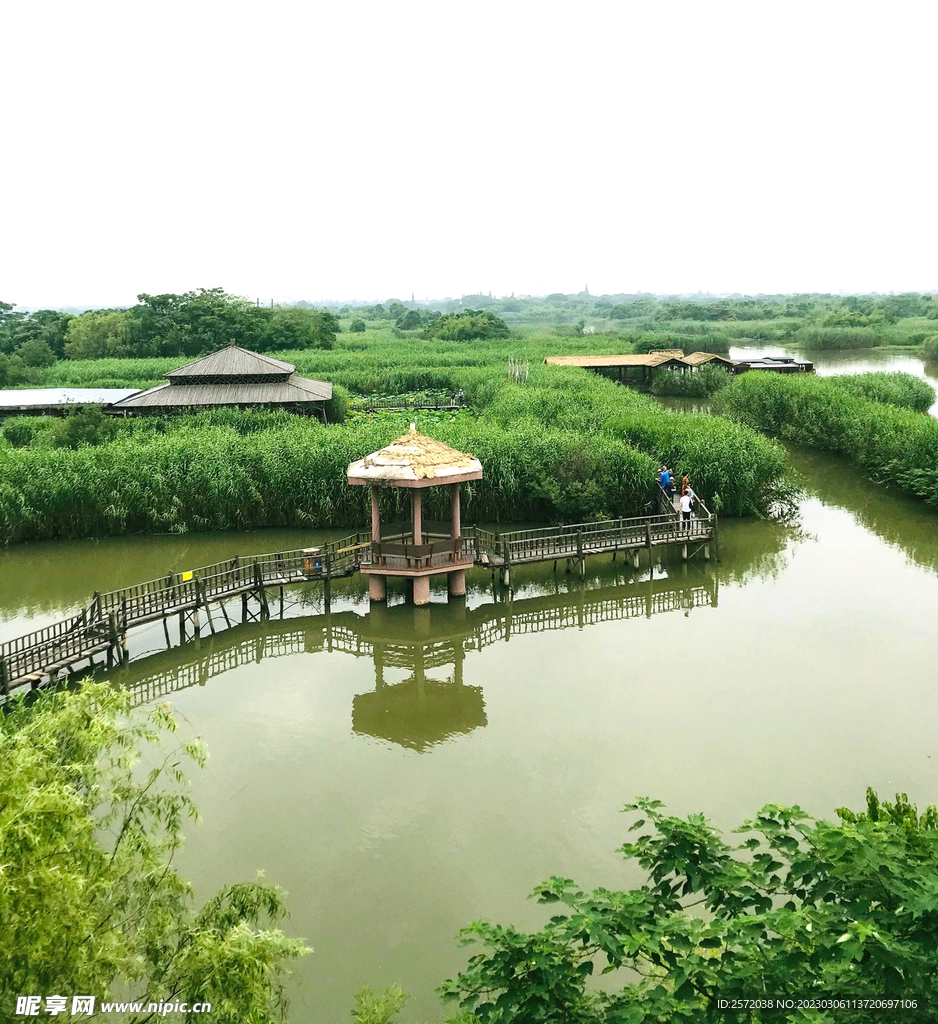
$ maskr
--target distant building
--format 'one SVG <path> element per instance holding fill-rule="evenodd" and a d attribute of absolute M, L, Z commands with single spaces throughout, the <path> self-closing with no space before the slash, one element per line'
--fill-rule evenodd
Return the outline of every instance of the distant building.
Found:
<path fill-rule="evenodd" d="M 97 405 L 107 410 L 119 401 L 137 393 L 137 389 L 129 388 L 122 389 L 100 388 L 38 388 L 24 389 L 0 390 L 0 416 L 28 414 L 41 415 L 65 412 L 73 408 L 88 405 Z"/>
<path fill-rule="evenodd" d="M 793 373 L 815 373 L 813 362 L 792 357 L 779 357 L 765 356 L 736 364 L 736 372 L 738 373 L 754 370 L 788 374 Z"/>
<path fill-rule="evenodd" d="M 326 404 L 332 397 L 332 383 L 297 376 L 293 364 L 247 350 L 233 344 L 167 373 L 168 383 L 132 395 L 111 406 L 113 412 L 131 414 L 156 414 L 168 412 L 189 412 L 206 408 L 232 407 L 241 408 L 283 408 L 299 413 L 317 415 L 326 423 Z"/>

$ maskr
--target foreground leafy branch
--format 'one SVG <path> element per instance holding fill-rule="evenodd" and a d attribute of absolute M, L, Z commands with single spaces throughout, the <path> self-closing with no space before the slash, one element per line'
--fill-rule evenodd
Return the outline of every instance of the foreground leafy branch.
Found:
<path fill-rule="evenodd" d="M 0 716 L 0 913 L 5 941 L 0 944 L 0 1005 L 8 1011 L 18 995 L 69 992 L 156 1002 L 173 998 L 211 1003 L 213 1020 L 234 1024 L 265 1024 L 286 1015 L 281 986 L 286 964 L 310 951 L 274 926 L 286 915 L 281 891 L 260 881 L 228 886 L 199 908 L 194 907 L 191 886 L 172 865 L 181 843 L 183 823 L 198 816 L 187 790 L 186 764 L 203 765 L 205 753 L 198 741 L 185 741 L 144 772 L 140 753 L 177 729 L 168 704 L 156 708 L 146 719 L 129 715 L 126 694 L 91 684 L 76 693 L 45 693 L 32 705 L 21 699 Z M 131 1020 L 149 1021 L 145 1012 Z"/>
<path fill-rule="evenodd" d="M 797 807 L 767 806 L 736 830 L 748 838 L 732 846 L 699 814 L 681 818 L 665 815 L 660 802 L 642 798 L 624 810 L 639 815 L 631 830 L 649 829 L 620 851 L 647 871 L 647 883 L 635 889 L 582 891 L 571 879 L 555 877 L 541 884 L 532 896 L 559 909 L 543 930 L 532 934 L 480 921 L 463 931 L 461 941 L 483 946 L 460 975 L 443 986 L 441 993 L 486 1024 L 636 1024 L 640 1022 L 761 1020 L 760 1016 L 720 1008 L 718 1000 L 788 994 L 919 998 L 916 1021 L 938 1020 L 938 1007 L 926 1008 L 923 1001 L 938 983 L 938 812 L 931 807 L 920 817 L 904 795 L 882 805 L 870 790 L 865 814 L 840 809 L 837 823 L 812 819 Z M 828 1020 L 823 1013 L 807 1011 L 787 1017 L 768 1016 L 764 1019 Z M 867 1011 L 837 1014 L 837 1021 L 870 1020 Z M 598 985 L 588 981 L 595 972 L 612 976 Z"/>

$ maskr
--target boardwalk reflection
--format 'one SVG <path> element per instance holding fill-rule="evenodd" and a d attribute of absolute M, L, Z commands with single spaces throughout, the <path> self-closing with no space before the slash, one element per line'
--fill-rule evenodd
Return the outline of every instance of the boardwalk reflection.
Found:
<path fill-rule="evenodd" d="M 134 704 L 143 704 L 193 686 L 205 685 L 214 678 L 243 665 L 291 655 L 332 652 L 370 659 L 374 666 L 374 688 L 353 698 L 352 723 L 355 732 L 393 742 L 421 752 L 448 738 L 486 725 L 482 688 L 464 680 L 466 656 L 521 634 L 586 627 L 595 624 L 718 605 L 719 583 L 716 571 L 696 567 L 675 578 L 639 579 L 629 574 L 595 577 L 583 584 L 563 580 L 554 593 L 495 600 L 469 608 L 464 601 L 419 608 L 404 604 L 391 607 L 376 604 L 362 614 L 352 609 L 234 626 L 198 643 L 191 641 L 134 661 L 127 668 L 111 673 L 109 679 L 130 689 Z"/>

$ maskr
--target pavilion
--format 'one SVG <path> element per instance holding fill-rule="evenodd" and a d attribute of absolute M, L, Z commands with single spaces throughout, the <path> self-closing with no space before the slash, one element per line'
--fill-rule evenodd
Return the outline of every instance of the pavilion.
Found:
<path fill-rule="evenodd" d="M 258 407 L 279 407 L 302 413 L 312 413 L 326 421 L 326 403 L 332 399 L 332 383 L 298 376 L 293 364 L 251 351 L 233 344 L 167 373 L 168 383 L 133 394 L 113 404 L 110 409 L 115 413 L 156 414 L 171 412 L 191 412 L 199 409 L 223 407 L 253 408 Z"/>
<path fill-rule="evenodd" d="M 369 594 L 373 601 L 385 601 L 387 576 L 411 579 L 415 605 L 426 605 L 429 601 L 431 575 L 447 574 L 449 595 L 465 595 L 465 572 L 474 562 L 474 548 L 461 537 L 460 504 L 460 487 L 463 482 L 482 479 L 482 467 L 479 460 L 423 435 L 411 424 L 410 431 L 383 448 L 348 466 L 348 484 L 371 487 L 372 537 L 370 561 L 363 561 L 359 569 L 369 576 Z M 411 522 L 382 525 L 379 512 L 379 493 L 382 487 L 406 488 L 411 492 Z M 441 486 L 449 488 L 451 514 L 450 523 L 424 522 L 422 512 L 423 493 L 428 489 Z"/>

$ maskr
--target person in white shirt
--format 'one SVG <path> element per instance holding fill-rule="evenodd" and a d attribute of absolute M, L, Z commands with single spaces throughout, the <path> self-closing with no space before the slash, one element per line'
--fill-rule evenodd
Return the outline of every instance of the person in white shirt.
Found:
<path fill-rule="evenodd" d="M 688 493 L 684 493 L 680 500 L 680 506 L 682 518 L 682 523 L 680 527 L 689 529 L 691 516 L 692 502 L 692 496 Z"/>

